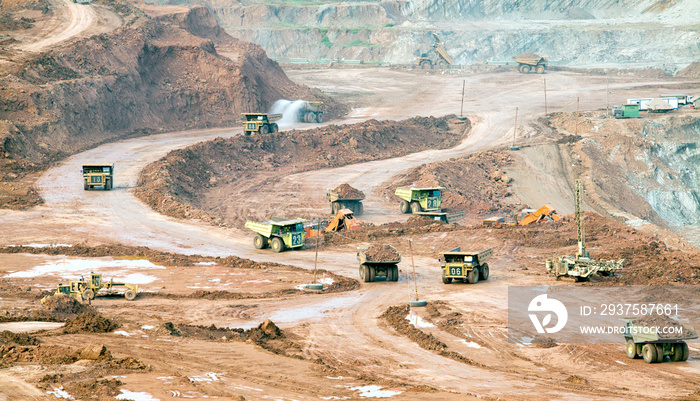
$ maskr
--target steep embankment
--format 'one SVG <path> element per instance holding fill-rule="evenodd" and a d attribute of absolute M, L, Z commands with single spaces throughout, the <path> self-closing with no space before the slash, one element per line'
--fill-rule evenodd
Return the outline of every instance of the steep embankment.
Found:
<path fill-rule="evenodd" d="M 698 139 L 700 135 L 700 117 L 691 112 L 657 115 L 643 112 L 643 118 L 622 120 L 603 118 L 597 113 L 586 113 L 577 120 L 575 116 L 565 114 L 555 115 L 550 124 L 560 132 L 572 133 L 575 129 L 584 137 L 572 146 L 573 152 L 577 155 L 579 176 L 584 177 L 587 191 L 591 199 L 612 214 L 628 220 L 628 224 L 638 225 L 650 222 L 662 227 L 670 227 L 677 231 L 686 227 L 700 225 L 700 176 L 697 171 L 700 164 L 700 153 Z M 698 238 L 690 238 L 692 243 L 699 243 Z"/>
<path fill-rule="evenodd" d="M 699 58 L 700 52 L 696 45 L 700 37 L 700 30 L 696 22 L 700 15 L 700 4 L 692 0 L 641 0 L 602 1 L 596 0 L 551 2 L 544 0 L 517 2 L 506 0 L 454 0 L 442 1 L 428 0 L 363 2 L 359 3 L 335 1 L 311 2 L 280 1 L 263 3 L 246 0 L 234 4 L 220 0 L 191 0 L 187 3 L 206 4 L 227 31 L 240 38 L 258 43 L 275 58 L 307 58 L 312 61 L 327 59 L 358 59 L 367 62 L 414 63 L 416 54 L 429 50 L 433 43 L 432 32 L 436 32 L 442 39 L 449 53 L 458 64 L 469 64 L 479 61 L 512 61 L 513 56 L 528 51 L 549 55 L 551 60 L 558 65 L 595 67 L 601 65 L 657 66 L 673 71 Z"/>
<path fill-rule="evenodd" d="M 182 129 L 237 125 L 242 111 L 266 110 L 279 98 L 321 98 L 329 104 L 328 112 L 332 116 L 336 110 L 333 102 L 307 87 L 296 85 L 289 80 L 276 62 L 270 60 L 259 46 L 232 38 L 221 29 L 205 8 L 177 8 L 175 13 L 161 12 L 153 18 L 125 4 L 119 4 L 138 16 L 132 23 L 113 32 L 84 39 L 55 50 L 32 57 L 19 67 L 7 67 L 0 79 L 0 178 L 4 185 L 0 205 L 23 207 L 21 192 L 27 188 L 17 182 L 29 172 L 40 170 L 49 163 L 98 144 L 127 136 Z M 220 56 L 218 49 L 225 49 L 229 57 Z"/>
<path fill-rule="evenodd" d="M 171 152 L 164 158 L 148 166 L 140 173 L 136 196 L 159 212 L 181 218 L 200 218 L 218 223 L 240 224 L 247 219 L 267 219 L 272 215 L 288 217 L 312 217 L 327 209 L 326 201 L 320 206 L 313 201 L 324 196 L 324 192 L 309 193 L 300 188 L 300 183 L 283 180 L 287 175 L 304 171 L 337 167 L 351 164 L 400 156 L 427 149 L 449 148 L 458 144 L 469 131 L 470 124 L 450 124 L 447 118 L 415 117 L 404 121 L 385 121 L 369 120 L 358 124 L 337 126 L 333 125 L 309 130 L 282 132 L 268 135 L 240 136 L 224 139 L 220 138 Z"/>

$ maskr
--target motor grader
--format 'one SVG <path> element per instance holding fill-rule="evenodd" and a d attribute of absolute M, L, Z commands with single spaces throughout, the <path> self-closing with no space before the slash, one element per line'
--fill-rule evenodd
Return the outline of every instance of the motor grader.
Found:
<path fill-rule="evenodd" d="M 132 301 L 135 299 L 138 293 L 138 286 L 131 284 L 115 282 L 111 279 L 107 282 L 102 281 L 102 274 L 91 272 L 90 279 L 91 280 L 85 281 L 81 278 L 81 280 L 76 282 L 71 282 L 71 284 L 76 283 L 84 299 L 91 300 L 95 298 L 97 292 L 105 288 L 107 294 L 123 294 L 127 300 Z"/>

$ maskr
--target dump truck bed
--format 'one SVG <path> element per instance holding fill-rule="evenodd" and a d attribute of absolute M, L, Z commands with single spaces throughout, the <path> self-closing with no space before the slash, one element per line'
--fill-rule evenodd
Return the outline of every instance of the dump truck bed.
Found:
<path fill-rule="evenodd" d="M 331 202 L 347 200 L 348 201 L 360 201 L 364 199 L 364 195 L 363 197 L 342 197 L 336 192 L 332 190 L 328 190 L 328 200 Z"/>
<path fill-rule="evenodd" d="M 413 197 L 413 192 L 426 191 L 430 191 L 439 190 L 441 191 L 445 189 L 444 187 L 427 187 L 425 188 L 396 188 L 395 195 L 402 199 L 409 201 L 416 198 Z"/>
<path fill-rule="evenodd" d="M 398 258 L 384 259 L 383 260 L 373 259 L 367 256 L 366 252 L 368 248 L 367 247 L 358 249 L 357 258 L 360 264 L 370 263 L 375 264 L 397 264 L 402 260 L 399 254 Z"/>
<path fill-rule="evenodd" d="M 697 332 L 691 327 L 682 326 L 686 328 L 683 335 L 677 335 L 668 337 L 659 335 L 658 333 L 649 331 L 650 327 L 644 325 L 636 324 L 634 319 L 622 319 L 626 321 L 625 332 L 624 336 L 627 338 L 632 338 L 635 343 L 661 342 L 659 341 L 668 342 L 681 341 L 685 340 L 696 339 L 698 338 Z"/>
<path fill-rule="evenodd" d="M 263 121 L 267 120 L 270 123 L 272 123 L 282 119 L 283 115 L 281 114 L 254 113 L 241 113 L 246 119 L 246 121 L 257 121 L 255 120 Z"/>
<path fill-rule="evenodd" d="M 448 256 L 458 256 L 462 257 L 469 256 L 473 258 L 475 262 L 479 264 L 483 264 L 492 256 L 493 252 L 492 248 L 479 252 L 461 252 L 461 246 L 452 250 L 444 252 L 440 252 L 441 255 Z"/>

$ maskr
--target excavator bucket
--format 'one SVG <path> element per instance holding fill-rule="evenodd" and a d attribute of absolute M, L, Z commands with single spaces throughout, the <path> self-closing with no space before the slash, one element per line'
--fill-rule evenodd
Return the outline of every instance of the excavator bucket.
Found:
<path fill-rule="evenodd" d="M 347 209 L 342 209 L 337 212 L 335 217 L 330 222 L 326 228 L 325 232 L 334 232 L 344 230 L 354 230 L 360 228 L 360 222 L 354 218 L 354 214 L 351 210 Z"/>
<path fill-rule="evenodd" d="M 532 223 L 541 221 L 545 219 L 549 218 L 556 221 L 560 219 L 560 216 L 556 214 L 556 210 L 551 207 L 547 205 L 543 205 L 542 207 L 535 211 L 526 215 L 520 220 L 519 225 L 527 225 Z"/>

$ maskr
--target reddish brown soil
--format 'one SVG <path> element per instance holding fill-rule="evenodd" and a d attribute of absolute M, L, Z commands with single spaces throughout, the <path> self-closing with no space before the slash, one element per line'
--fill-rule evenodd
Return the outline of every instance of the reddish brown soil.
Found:
<path fill-rule="evenodd" d="M 393 246 L 389 245 L 385 245 L 373 244 L 363 251 L 366 256 L 368 260 L 375 261 L 381 261 L 386 262 L 391 261 L 395 261 L 400 259 L 400 254 Z"/>
<path fill-rule="evenodd" d="M 678 72 L 676 75 L 678 77 L 697 78 L 700 77 L 700 62 L 695 61 L 691 63 L 686 67 Z"/>
<path fill-rule="evenodd" d="M 512 181 L 502 169 L 512 165 L 513 160 L 508 153 L 497 151 L 487 151 L 441 162 L 427 164 L 412 170 L 400 176 L 400 179 L 385 190 L 385 197 L 394 198 L 394 190 L 398 187 L 427 187 L 442 186 L 446 188 L 443 192 L 442 208 L 451 211 L 466 211 L 470 221 L 477 222 L 485 214 L 501 214 L 505 216 L 510 216 L 527 205 L 519 205 L 517 199 L 511 192 L 509 183 Z"/>
<path fill-rule="evenodd" d="M 333 125 L 302 131 L 289 131 L 267 135 L 239 136 L 226 139 L 219 138 L 169 153 L 166 157 L 148 166 L 141 172 L 135 193 L 137 197 L 161 213 L 180 218 L 198 218 L 216 223 L 237 223 L 241 225 L 250 214 L 241 213 L 240 200 L 234 200 L 253 190 L 260 191 L 279 182 L 282 176 L 295 172 L 342 166 L 350 164 L 399 156 L 430 148 L 446 148 L 456 145 L 462 138 L 469 125 L 451 126 L 448 118 L 417 117 L 402 121 L 385 121 L 369 120 L 358 124 L 337 126 Z M 227 194 L 230 200 L 217 201 L 215 206 L 204 207 L 201 203 L 204 194 L 215 189 Z M 255 209 L 259 214 L 265 205 L 256 205 Z M 211 215 L 224 216 L 215 218 Z"/>
<path fill-rule="evenodd" d="M 29 175 L 67 156 L 103 143 L 127 137 L 181 129 L 239 125 L 241 111 L 266 111 L 279 98 L 323 100 L 328 118 L 345 112 L 335 101 L 310 88 L 292 83 L 276 62 L 270 60 L 258 45 L 240 41 L 225 33 L 205 7 L 197 6 L 174 15 L 162 14 L 152 19 L 129 3 L 118 0 L 109 4 L 123 14 L 135 18 L 134 22 L 120 29 L 75 42 L 62 49 L 19 58 L 19 62 L 0 64 L 0 143 L 0 180 L 14 183 L 0 185 L 0 207 L 24 208 L 39 203 L 36 193 L 28 189 L 32 183 Z M 222 56 L 218 51 L 225 51 L 229 57 Z"/>
<path fill-rule="evenodd" d="M 364 199 L 365 195 L 363 192 L 353 187 L 346 183 L 344 183 L 332 190 L 337 193 L 340 198 L 345 199 Z"/>

